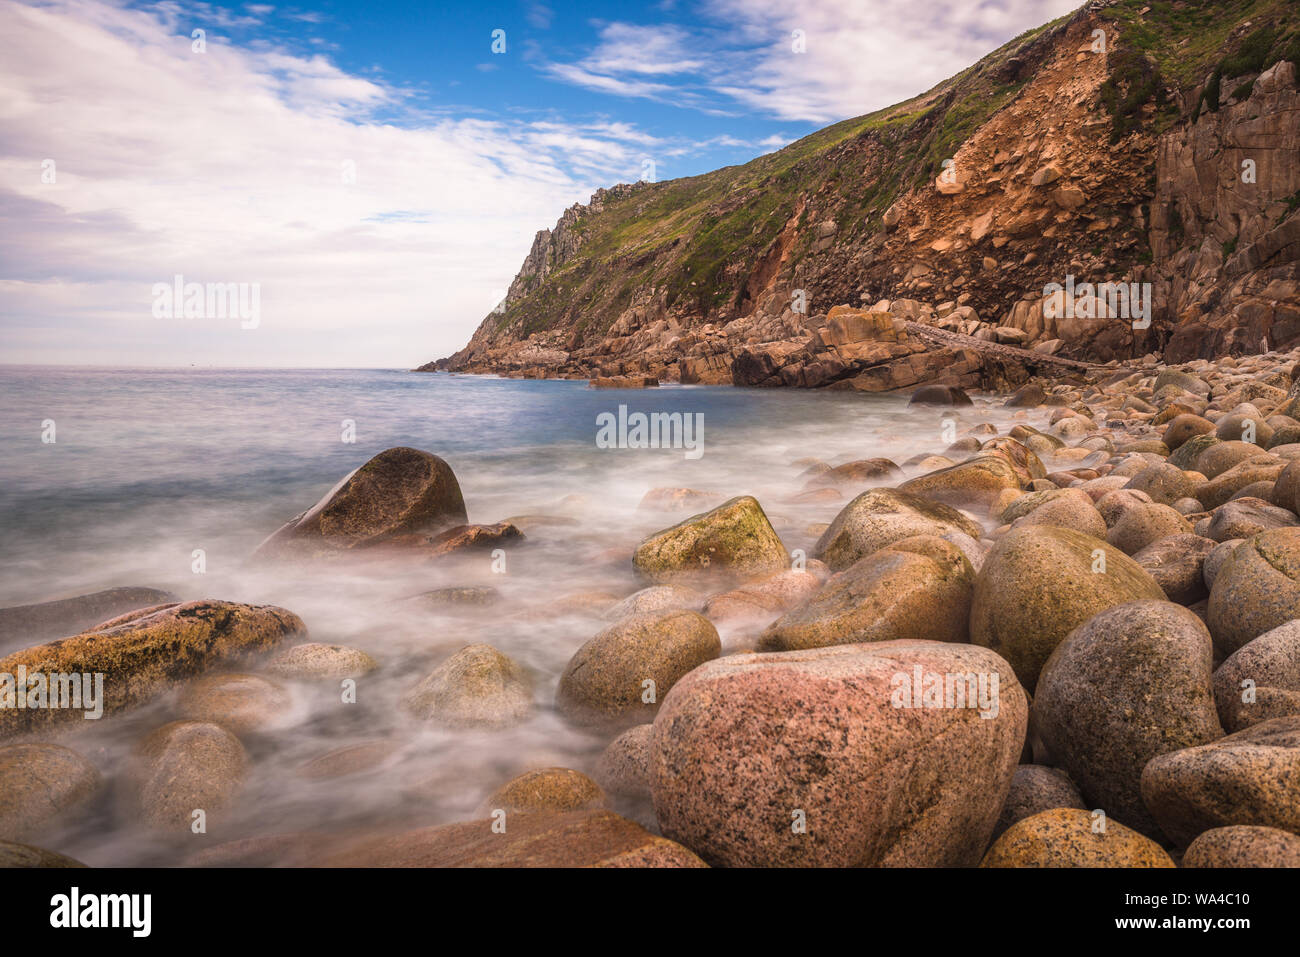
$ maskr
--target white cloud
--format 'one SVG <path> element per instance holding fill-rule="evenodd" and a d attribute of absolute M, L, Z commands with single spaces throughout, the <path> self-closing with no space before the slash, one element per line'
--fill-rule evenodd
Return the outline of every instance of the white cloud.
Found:
<path fill-rule="evenodd" d="M 379 120 L 406 110 L 403 91 L 341 71 L 326 58 L 269 49 L 243 49 L 208 38 L 207 53 L 195 54 L 175 4 L 158 14 L 93 0 L 61 0 L 37 7 L 3 0 L 0 11 L 0 211 L 7 225 L 0 240 L 0 345 L 7 360 L 158 364 L 409 365 L 459 349 L 511 278 L 537 230 L 602 184 L 635 178 L 648 136 L 627 123 L 428 118 L 405 126 Z M 151 287 L 179 273 L 196 282 L 260 282 L 263 320 L 255 331 L 226 320 L 157 320 L 151 314 Z M 56 183 L 41 182 L 42 159 L 56 161 Z M 355 167 L 356 183 L 344 184 L 344 163 Z"/>

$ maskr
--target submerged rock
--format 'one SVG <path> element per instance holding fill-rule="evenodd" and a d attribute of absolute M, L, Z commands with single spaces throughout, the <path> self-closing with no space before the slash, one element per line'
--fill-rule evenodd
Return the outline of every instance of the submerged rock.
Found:
<path fill-rule="evenodd" d="M 59 745 L 38 743 L 21 743 L 0 748 L 0 841 L 22 841 L 57 823 L 92 799 L 102 787 L 101 776 L 92 763 L 76 751 Z"/>
<path fill-rule="evenodd" d="M 554 812 L 574 811 L 604 808 L 606 797 L 600 786 L 588 776 L 570 768 L 546 768 L 526 772 L 514 778 L 499 788 L 483 802 L 480 813 L 487 817 L 499 809 L 510 813 L 547 811 Z"/>
<path fill-rule="evenodd" d="M 407 694 L 404 700 L 406 708 L 419 717 L 455 728 L 500 728 L 515 724 L 529 717 L 533 709 L 532 681 L 526 671 L 510 658 L 488 645 L 480 643 L 467 646 L 446 659 Z"/>
<path fill-rule="evenodd" d="M 85 595 L 33 604 L 0 608 L 0 645 L 21 641 L 30 643 L 76 634 L 96 624 L 132 611 L 177 602 L 177 597 L 170 592 L 146 587 L 116 587 Z"/>
<path fill-rule="evenodd" d="M 378 662 L 368 654 L 355 648 L 316 642 L 311 642 L 294 646 L 276 655 L 267 665 L 266 672 L 280 677 L 301 680 L 323 680 L 361 677 L 378 667 Z"/>
<path fill-rule="evenodd" d="M 143 822 L 151 828 L 172 831 L 189 831 L 196 820 L 195 811 L 202 811 L 210 834 L 214 821 L 232 806 L 245 777 L 249 758 L 239 740 L 230 732 L 214 724 L 194 721 L 176 721 L 159 728 L 145 738 L 133 752 L 128 773 L 137 807 Z"/>
<path fill-rule="evenodd" d="M 292 702 L 290 695 L 279 683 L 256 675 L 240 674 L 223 674 L 203 677 L 191 683 L 182 692 L 178 705 L 178 712 L 188 719 L 214 723 L 238 735 L 274 728 L 285 724 Z"/>

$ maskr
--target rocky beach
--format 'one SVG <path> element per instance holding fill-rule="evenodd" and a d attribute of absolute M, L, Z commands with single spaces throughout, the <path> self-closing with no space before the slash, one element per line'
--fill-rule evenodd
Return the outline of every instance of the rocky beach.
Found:
<path fill-rule="evenodd" d="M 0 675 L 102 675 L 101 721 L 53 704 L 68 687 L 0 684 L 0 837 L 6 864 L 74 864 L 76 847 L 95 847 L 96 863 L 115 863 L 116 843 L 86 842 L 87 830 L 119 832 L 163 865 L 1261 867 L 1300 864 L 1300 502 L 1300 353 L 1269 353 L 1171 366 L 1151 357 L 1028 382 L 1011 395 L 926 386 L 903 408 L 914 454 L 890 460 L 868 434 L 850 442 L 861 457 L 789 456 L 750 487 L 651 487 L 620 525 L 604 512 L 600 529 L 584 527 L 579 488 L 547 510 L 468 523 L 474 493 L 436 451 L 395 446 L 368 460 L 247 556 L 256 575 L 295 573 L 323 583 L 438 575 L 441 587 L 413 597 L 433 632 L 395 644 L 381 625 L 343 642 L 331 622 L 231 593 L 196 599 L 121 583 L 97 594 L 0 610 L 5 646 Z M 289 829 L 255 805 L 314 782 L 337 813 Z M 447 767 L 427 741 L 505 742 L 490 765 Z M 543 660 L 495 647 L 494 635 L 562 632 L 564 653 Z M 547 551 L 578 556 L 568 592 L 550 574 Z M 305 754 L 291 742 L 312 725 L 327 729 Z M 462 780 L 457 796 L 434 795 L 441 774 Z M 532 723 L 540 737 L 510 738 Z"/>

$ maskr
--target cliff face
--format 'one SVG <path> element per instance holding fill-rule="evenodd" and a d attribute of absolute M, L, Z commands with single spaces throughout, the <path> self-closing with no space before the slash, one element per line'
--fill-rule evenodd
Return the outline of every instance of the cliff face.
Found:
<path fill-rule="evenodd" d="M 959 347 L 896 331 L 907 321 L 1058 356 L 1103 361 L 1162 349 L 1170 360 L 1289 346 L 1300 340 L 1300 92 L 1300 12 L 1286 0 L 1151 4 L 1120 0 L 1093 4 L 1008 44 L 949 81 L 904 104 L 833 126 L 750 163 L 687 179 L 617 186 L 566 212 L 553 230 L 541 230 L 501 309 L 486 318 L 463 351 L 425 367 L 531 376 L 651 375 L 681 381 L 892 389 L 944 375 L 988 379 L 1006 371 Z M 1116 302 L 1062 311 L 1045 286 L 1084 283 L 1150 283 L 1150 325 L 1109 314 Z M 884 314 L 894 325 L 852 318 Z"/>

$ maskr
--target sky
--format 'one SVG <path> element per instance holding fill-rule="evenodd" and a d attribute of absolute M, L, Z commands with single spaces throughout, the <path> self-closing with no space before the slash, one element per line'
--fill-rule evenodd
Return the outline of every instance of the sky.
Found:
<path fill-rule="evenodd" d="M 1079 0 L 650 0 L 642 2 L 392 2 L 246 3 L 0 0 L 0 363 L 135 366 L 408 368 L 458 350 L 505 292 L 539 229 L 551 227 L 565 208 L 614 183 L 688 176 L 749 160 L 836 121 L 874 111 L 925 90 L 1013 37 L 1073 9 Z"/>

